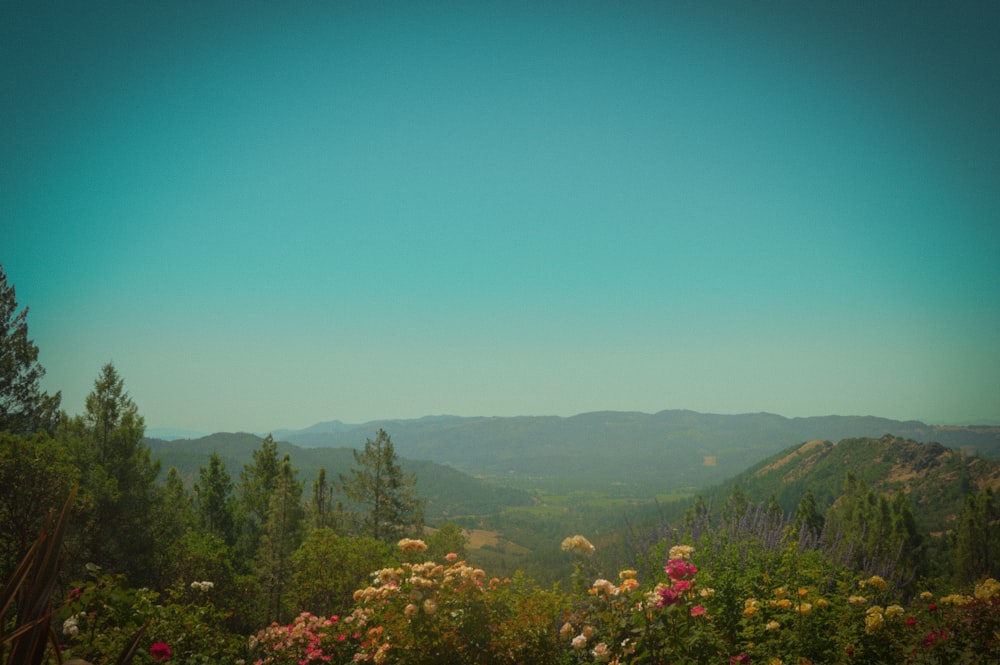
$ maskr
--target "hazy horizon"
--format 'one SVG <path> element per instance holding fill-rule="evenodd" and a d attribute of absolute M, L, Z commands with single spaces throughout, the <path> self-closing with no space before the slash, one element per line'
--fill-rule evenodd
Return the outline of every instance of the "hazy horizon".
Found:
<path fill-rule="evenodd" d="M 447 413 L 463 416 L 571 415 L 600 410 L 655 412 L 673 408 L 724 414 L 767 412 L 789 417 L 862 415 L 945 424 L 1000 423 L 1000 6 L 995 3 L 746 2 L 576 3 L 268 3 L 246 7 L 210 0 L 152 5 L 3 3 L 0 21 L 0 260 L 27 316 L 49 391 L 61 390 L 66 411 L 79 414 L 104 362 L 113 361 L 149 427 L 211 432 L 300 429 L 331 418 L 354 423 Z"/>

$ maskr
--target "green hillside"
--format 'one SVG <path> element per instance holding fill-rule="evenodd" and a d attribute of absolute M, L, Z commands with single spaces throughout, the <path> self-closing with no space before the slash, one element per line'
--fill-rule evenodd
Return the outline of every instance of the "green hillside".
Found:
<path fill-rule="evenodd" d="M 416 474 L 418 494 L 426 500 L 426 517 L 432 522 L 466 516 L 478 516 L 498 513 L 508 507 L 530 505 L 533 499 L 526 491 L 497 485 L 434 462 L 401 458 L 401 465 L 405 472 Z M 218 433 L 198 439 L 169 441 L 146 439 L 154 458 L 161 460 L 161 475 L 174 466 L 189 487 L 197 481 L 200 467 L 208 465 L 210 456 L 214 451 L 223 462 L 234 483 L 238 481 L 241 468 L 252 460 L 252 451 L 260 447 L 262 438 L 246 433 Z M 339 474 L 347 475 L 355 463 L 352 448 L 304 448 L 285 442 L 277 442 L 279 456 L 289 453 L 293 465 L 298 469 L 300 479 L 305 481 L 307 490 L 321 468 L 326 468 L 328 478 L 337 478 Z M 356 446 L 363 447 L 363 438 Z"/>
<path fill-rule="evenodd" d="M 887 435 L 879 438 L 848 438 L 835 443 L 823 440 L 814 440 L 791 447 L 751 467 L 724 484 L 706 492 L 703 496 L 714 502 L 722 502 L 737 483 L 753 502 L 763 502 L 774 496 L 784 512 L 793 513 L 807 489 L 811 491 L 820 510 L 826 510 L 843 491 L 845 476 L 848 471 L 875 491 L 890 495 L 902 492 L 908 495 L 917 521 L 923 530 L 931 532 L 946 530 L 962 508 L 966 496 L 981 489 L 1000 490 L 1000 463 L 975 455 L 971 455 L 934 443 L 925 444 L 895 436 Z"/>

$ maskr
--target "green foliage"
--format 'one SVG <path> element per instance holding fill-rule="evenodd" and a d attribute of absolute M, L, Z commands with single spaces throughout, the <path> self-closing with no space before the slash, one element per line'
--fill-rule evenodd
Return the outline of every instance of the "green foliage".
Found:
<path fill-rule="evenodd" d="M 2 265 L 0 265 L 0 432 L 8 432 L 21 435 L 31 435 L 41 430 L 52 433 L 57 425 L 59 415 L 60 393 L 50 396 L 40 389 L 40 381 L 46 372 L 38 362 L 38 348 L 28 337 L 27 319 L 28 308 L 19 311 L 14 284 L 8 284 L 6 275 Z"/>
<path fill-rule="evenodd" d="M 22 436 L 0 431 L 0 505 L 0 579 L 7 579 L 28 551 L 49 517 L 51 511 L 61 506 L 70 490 L 78 480 L 79 474 L 67 450 L 43 431 L 30 436 Z"/>
<path fill-rule="evenodd" d="M 446 522 L 432 532 L 426 539 L 428 550 L 427 554 L 430 559 L 444 560 L 446 556 L 453 555 L 459 559 L 466 559 L 466 549 L 467 541 L 460 526 L 453 522 Z"/>
<path fill-rule="evenodd" d="M 325 616 L 344 614 L 350 611 L 354 590 L 366 582 L 372 570 L 387 564 L 391 555 L 390 546 L 381 541 L 364 537 L 349 537 L 337 535 L 331 528 L 313 529 L 292 556 L 292 563 L 288 594 L 291 608 L 316 615 Z"/>
<path fill-rule="evenodd" d="M 366 439 L 364 450 L 354 452 L 356 466 L 350 470 L 350 476 L 340 476 L 340 487 L 350 500 L 366 507 L 367 511 L 359 517 L 361 532 L 376 539 L 391 543 L 409 528 L 413 529 L 421 525 L 423 520 L 422 502 L 414 492 L 415 477 L 404 475 L 390 437 L 385 431 L 379 429 L 374 440 Z"/>
<path fill-rule="evenodd" d="M 180 665 L 206 665 L 233 661 L 246 654 L 244 639 L 220 629 L 226 618 L 212 600 L 218 593 L 213 582 L 197 580 L 186 585 L 178 584 L 162 594 L 148 589 L 136 589 L 126 586 L 121 576 L 100 574 L 95 567 L 92 578 L 85 582 L 77 583 L 60 615 L 60 627 L 66 655 L 96 663 L 112 662 L 116 655 L 128 649 L 139 630 L 141 638 L 135 658 L 137 662 L 152 663 L 150 652 L 154 644 L 165 644 L 169 649 L 171 662 Z"/>
<path fill-rule="evenodd" d="M 231 478 L 227 471 L 224 463 L 214 451 L 210 456 L 209 467 L 201 467 L 199 474 L 200 479 L 194 488 L 196 499 L 197 513 L 202 529 L 222 539 L 231 546 L 235 544 L 236 534 L 236 508 Z"/>
<path fill-rule="evenodd" d="M 291 465 L 290 459 L 287 454 L 281 462 L 270 499 L 266 520 L 264 524 L 257 556 L 257 570 L 261 576 L 263 589 L 266 596 L 266 616 L 268 621 L 281 621 L 285 615 L 285 588 L 291 573 L 291 556 L 301 541 L 304 512 L 302 502 L 302 483 L 297 480 L 297 471 Z"/>
<path fill-rule="evenodd" d="M 955 582 L 962 584 L 968 584 L 996 571 L 1000 565 L 1000 501 L 990 490 L 986 489 L 976 494 L 970 494 L 966 496 L 963 510 L 956 521 L 952 536 L 953 542 L 953 556 L 952 567 Z"/>
<path fill-rule="evenodd" d="M 81 493 L 87 508 L 82 529 L 77 532 L 81 548 L 76 558 L 125 573 L 134 584 L 150 584 L 157 578 L 152 566 L 155 546 L 152 519 L 157 500 L 156 478 L 159 472 L 159 463 L 152 460 L 149 449 L 142 442 L 144 423 L 135 404 L 124 389 L 124 382 L 111 363 L 105 365 L 86 401 L 86 413 L 67 421 L 59 432 L 59 438 L 67 443 L 81 472 Z"/>

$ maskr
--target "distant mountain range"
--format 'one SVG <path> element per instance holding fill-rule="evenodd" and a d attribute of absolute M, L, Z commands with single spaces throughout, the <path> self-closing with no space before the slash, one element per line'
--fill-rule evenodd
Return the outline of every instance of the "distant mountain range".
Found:
<path fill-rule="evenodd" d="M 472 417 L 434 416 L 417 419 L 374 421 L 356 426 L 333 420 L 299 430 L 276 430 L 273 437 L 304 447 L 336 447 L 359 448 L 381 428 L 389 433 L 400 456 L 446 464 L 469 474 L 529 481 L 533 478 L 574 478 L 583 486 L 612 483 L 646 487 L 696 488 L 713 485 L 790 446 L 816 439 L 834 441 L 848 438 L 881 437 L 886 434 L 921 442 L 933 442 L 991 459 L 1000 456 L 1000 426 L 935 426 L 916 421 L 899 421 L 876 417 L 844 416 L 789 418 L 767 413 L 731 415 L 707 414 L 684 410 L 668 410 L 653 414 L 633 412 L 592 412 L 569 417 Z"/>
<path fill-rule="evenodd" d="M 722 502 L 737 482 L 755 502 L 775 496 L 786 512 L 793 512 L 807 487 L 824 509 L 839 495 L 847 469 L 878 491 L 909 492 L 922 527 L 932 530 L 948 529 L 966 493 L 985 486 L 1000 488 L 1000 426 L 937 426 L 872 417 L 787 418 L 771 414 L 716 415 L 685 411 L 665 411 L 655 414 L 627 412 L 597 412 L 568 417 L 473 418 L 440 416 L 409 420 L 388 420 L 352 425 L 333 420 L 300 430 L 274 430 L 280 456 L 289 453 L 308 497 L 320 466 L 333 480 L 356 465 L 351 449 L 361 449 L 380 427 L 390 434 L 404 470 L 416 474 L 418 494 L 427 500 L 427 518 L 431 525 L 454 519 L 466 527 L 488 529 L 500 540 L 490 564 L 523 565 L 504 543 L 529 551 L 541 551 L 568 533 L 609 534 L 620 528 L 628 506 L 637 507 L 636 519 L 663 519 L 663 510 L 683 511 L 683 502 L 669 502 L 699 493 L 712 502 Z M 145 440 L 164 471 L 175 466 L 190 486 L 215 451 L 222 459 L 235 484 L 262 438 L 248 433 L 218 433 L 209 436 L 169 441 L 155 438 Z"/>

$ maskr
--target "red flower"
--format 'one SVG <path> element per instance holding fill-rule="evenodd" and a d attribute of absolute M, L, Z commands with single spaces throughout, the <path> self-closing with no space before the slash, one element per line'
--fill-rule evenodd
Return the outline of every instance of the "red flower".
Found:
<path fill-rule="evenodd" d="M 660 597 L 657 603 L 657 607 L 661 608 L 679 603 L 682 601 L 679 593 L 674 588 L 664 588 L 659 590 L 659 595 Z"/>
<path fill-rule="evenodd" d="M 932 612 L 936 611 L 937 607 L 936 604 L 932 603 L 931 602 L 928 606 L 928 610 Z"/>
<path fill-rule="evenodd" d="M 917 620 L 913 617 L 908 617 L 905 622 L 907 626 L 911 627 L 915 625 Z"/>
<path fill-rule="evenodd" d="M 747 665 L 750 661 L 749 654 L 745 653 L 736 656 L 730 657 L 730 665 Z"/>
<path fill-rule="evenodd" d="M 161 662 L 168 660 L 171 656 L 171 651 L 169 645 L 164 642 L 156 642 L 150 648 L 150 653 L 154 661 Z"/>
<path fill-rule="evenodd" d="M 853 648 L 849 647 L 845 650 L 847 656 L 853 656 L 854 652 Z"/>
<path fill-rule="evenodd" d="M 668 562 L 664 569 L 670 578 L 675 581 L 687 578 L 692 577 L 698 572 L 698 568 L 686 561 L 681 559 L 676 559 Z"/>

